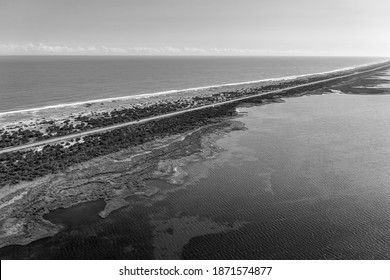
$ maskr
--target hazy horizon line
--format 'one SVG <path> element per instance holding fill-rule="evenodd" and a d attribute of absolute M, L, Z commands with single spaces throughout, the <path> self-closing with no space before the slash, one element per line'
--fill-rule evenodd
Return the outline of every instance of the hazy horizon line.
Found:
<path fill-rule="evenodd" d="M 253 57 L 261 57 L 286 56 L 297 57 L 302 56 L 325 57 L 390 57 L 390 55 L 378 54 L 373 55 L 367 54 L 346 52 L 332 53 L 317 53 L 314 51 L 290 50 L 253 49 L 226 47 L 228 48 L 213 47 L 206 48 L 192 47 L 174 47 L 170 46 L 160 47 L 109 47 L 105 45 L 74 46 L 68 45 L 49 44 L 40 42 L 38 43 L 27 43 L 23 44 L 5 43 L 0 43 L 0 56 L 237 56 L 242 57 L 246 56 Z"/>
<path fill-rule="evenodd" d="M 207 54 L 203 55 L 197 54 L 0 54 L 0 57 L 37 57 L 41 56 L 50 57 L 107 57 L 365 57 L 390 58 L 390 56 L 380 55 L 337 55 L 331 54 L 333 55 L 321 54 L 317 55 L 311 54 L 289 55 L 282 55 L 284 54 L 276 55 L 240 55 L 218 54 Z"/>

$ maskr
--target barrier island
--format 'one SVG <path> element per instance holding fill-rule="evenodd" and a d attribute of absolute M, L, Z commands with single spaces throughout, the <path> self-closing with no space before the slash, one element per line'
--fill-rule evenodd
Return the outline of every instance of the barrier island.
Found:
<path fill-rule="evenodd" d="M 282 98 L 313 94 L 322 94 L 336 91 L 359 94 L 388 94 L 388 88 L 379 86 L 383 80 L 381 76 L 389 74 L 390 62 L 383 62 L 359 67 L 303 76 L 194 89 L 164 94 L 101 100 L 4 113 L 0 113 L 0 247 L 15 244 L 24 245 L 41 238 L 51 236 L 64 228 L 45 219 L 45 215 L 55 209 L 66 208 L 90 201 L 101 199 L 105 201 L 105 209 L 98 214 L 104 219 L 113 211 L 127 205 L 126 197 L 137 195 L 151 197 L 160 189 L 147 186 L 147 181 L 153 179 L 164 180 L 179 186 L 186 175 L 181 167 L 193 161 L 201 161 L 218 155 L 220 148 L 214 143 L 221 137 L 233 130 L 246 129 L 239 119 L 238 106 L 257 106 L 277 102 L 282 102 Z"/>

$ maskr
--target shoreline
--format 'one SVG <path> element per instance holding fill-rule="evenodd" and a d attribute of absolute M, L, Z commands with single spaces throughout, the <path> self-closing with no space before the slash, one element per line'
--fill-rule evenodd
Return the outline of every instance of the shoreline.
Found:
<path fill-rule="evenodd" d="M 301 79 L 283 80 L 279 83 L 259 85 L 233 89 L 229 88 L 225 91 L 221 91 L 221 87 L 216 91 L 210 91 L 205 94 L 189 95 L 185 96 L 181 94 L 172 99 L 159 99 L 136 104 L 130 103 L 124 104 L 120 103 L 116 108 L 106 103 L 100 103 L 100 109 L 89 102 L 89 106 L 81 107 L 75 112 L 63 110 L 59 112 L 47 112 L 46 116 L 16 114 L 20 118 L 4 120 L 0 125 L 0 134 L 3 133 L 0 140 L 0 154 L 11 152 L 27 148 L 31 148 L 71 139 L 79 139 L 94 134 L 157 120 L 159 119 L 181 115 L 190 112 L 227 105 L 253 98 L 261 98 L 267 96 L 273 97 L 294 95 L 299 91 L 307 91 L 317 87 L 324 87 L 329 83 L 344 79 L 348 80 L 359 78 L 364 80 L 364 76 L 377 71 L 389 70 L 390 64 L 388 60 L 387 62 L 354 68 L 350 70 L 338 71 L 329 74 L 305 76 Z"/>
<path fill-rule="evenodd" d="M 93 104 L 103 102 L 113 102 L 127 100 L 134 100 L 147 99 L 153 97 L 164 96 L 169 97 L 174 94 L 182 94 L 190 92 L 195 92 L 216 89 L 222 89 L 226 87 L 247 86 L 258 86 L 264 83 L 276 83 L 286 81 L 292 81 L 304 78 L 312 78 L 318 76 L 339 73 L 346 71 L 356 71 L 362 68 L 378 65 L 390 62 L 390 60 L 384 60 L 384 61 L 362 64 L 345 67 L 323 72 L 319 72 L 306 74 L 263 79 L 233 83 L 220 84 L 180 89 L 174 89 L 150 93 L 145 93 L 141 94 L 97 99 L 52 105 L 8 111 L 0 112 L 0 118 L 8 115 L 39 112 L 46 110 L 80 106 L 80 105 Z"/>
<path fill-rule="evenodd" d="M 51 161 L 50 168 L 54 162 L 61 162 L 61 158 L 71 159 L 74 154 L 74 161 L 64 169 L 58 169 L 29 181 L 22 181 L 16 184 L 10 184 L 2 188 L 0 219 L 1 247 L 13 244 L 19 244 L 20 240 L 29 241 L 53 234 L 60 229 L 42 219 L 43 215 L 58 208 L 66 208 L 97 199 L 104 199 L 106 203 L 105 209 L 99 213 L 103 219 L 112 212 L 128 205 L 125 198 L 129 196 L 151 194 L 164 198 L 164 192 L 156 193 L 145 184 L 145 180 L 160 179 L 176 184 L 180 187 L 184 174 L 180 168 L 187 162 L 206 160 L 218 156 L 220 149 L 215 141 L 231 131 L 246 129 L 236 118 L 240 116 L 236 109 L 238 105 L 260 106 L 279 101 L 282 96 L 269 94 L 270 96 L 256 97 L 248 102 L 238 102 L 205 110 L 204 115 L 189 113 L 182 116 L 159 120 L 151 124 L 141 124 L 131 130 L 119 129 L 115 132 L 108 132 L 86 139 L 86 143 L 79 143 L 69 148 L 59 146 L 34 153 L 28 152 L 19 153 L 16 157 L 23 158 L 34 166 L 43 159 L 35 156 L 46 155 Z M 377 83 L 377 79 L 357 77 L 338 81 L 340 77 L 334 78 L 337 82 L 331 85 L 320 83 L 321 87 L 315 89 L 304 87 L 293 90 L 283 98 L 313 94 L 322 94 L 342 89 L 353 89 L 356 84 L 362 84 Z M 147 142 L 133 143 L 130 138 L 132 134 L 141 136 Z M 127 139 L 123 146 L 111 147 L 120 139 Z M 77 160 L 80 151 L 90 156 Z M 151 129 L 149 137 L 143 133 Z M 66 157 L 61 157 L 61 152 L 65 152 Z M 7 163 L 16 161 L 9 159 Z M 88 154 L 88 149 L 94 153 Z M 68 150 L 75 148 L 73 152 Z"/>
<path fill-rule="evenodd" d="M 45 176 L 32 181 L 19 184 L 19 189 L 9 189 L 0 194 L 0 200 L 4 206 L 0 208 L 0 248 L 12 245 L 26 245 L 36 240 L 55 235 L 64 229 L 64 225 L 54 223 L 44 218 L 46 214 L 58 209 L 66 209 L 87 202 L 103 199 L 106 203 L 104 209 L 96 215 L 103 219 L 115 211 L 130 204 L 126 199 L 132 196 L 139 196 L 152 197 L 161 192 L 162 198 L 166 193 L 159 188 L 145 185 L 145 181 L 152 179 L 170 182 L 174 179 L 177 190 L 181 189 L 183 183 L 176 180 L 177 175 L 176 168 L 194 160 L 206 160 L 211 156 L 217 156 L 221 149 L 214 145 L 216 141 L 231 131 L 244 129 L 243 125 L 236 120 L 226 119 L 220 123 L 212 124 L 188 131 L 183 134 L 174 134 L 162 139 L 147 142 L 140 146 L 132 147 L 89 160 L 72 166 L 62 172 Z"/>

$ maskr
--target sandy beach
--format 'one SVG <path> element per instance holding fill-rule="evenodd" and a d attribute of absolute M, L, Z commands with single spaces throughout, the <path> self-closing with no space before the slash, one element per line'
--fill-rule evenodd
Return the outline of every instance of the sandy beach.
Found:
<path fill-rule="evenodd" d="M 14 131 L 20 128 L 29 129 L 39 129 L 38 126 L 41 127 L 40 122 L 45 121 L 53 121 L 59 124 L 67 120 L 73 121 L 76 117 L 85 116 L 92 117 L 116 110 L 130 109 L 134 107 L 147 107 L 151 105 L 165 101 L 179 102 L 197 96 L 202 97 L 229 91 L 240 91 L 244 93 L 253 89 L 268 86 L 277 86 L 286 82 L 291 82 L 304 83 L 312 79 L 324 79 L 332 75 L 341 75 L 348 74 L 381 64 L 386 62 L 381 62 L 349 67 L 325 72 L 303 75 L 261 80 L 210 86 L 168 91 L 146 94 L 112 98 L 101 99 L 64 104 L 60 104 L 30 109 L 12 111 L 0 113 L 0 130 Z"/>

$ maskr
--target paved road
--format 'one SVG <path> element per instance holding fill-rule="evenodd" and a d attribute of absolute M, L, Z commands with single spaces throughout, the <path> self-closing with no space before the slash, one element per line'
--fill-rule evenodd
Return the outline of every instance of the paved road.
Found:
<path fill-rule="evenodd" d="M 132 121 L 128 122 L 82 132 L 54 138 L 46 140 L 18 146 L 2 149 L 0 150 L 0 154 L 10 152 L 31 148 L 39 146 L 53 143 L 94 134 L 132 125 L 139 124 L 154 120 L 175 116 L 189 112 L 194 111 L 201 110 L 207 108 L 218 106 L 252 98 L 272 94 L 276 94 L 288 90 L 300 88 L 307 86 L 335 80 L 342 78 L 346 78 L 371 72 L 385 68 L 389 66 L 390 64 L 376 68 L 371 70 L 363 71 L 358 73 L 350 74 L 328 79 L 326 79 L 301 85 L 266 92 L 243 97 L 221 102 L 183 110 L 152 117 L 147 118 L 136 121 Z"/>

